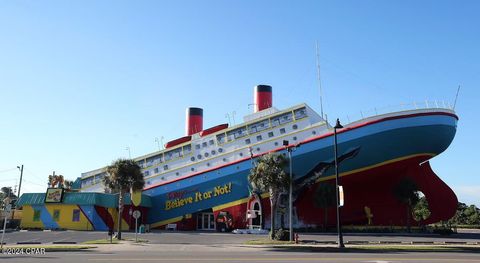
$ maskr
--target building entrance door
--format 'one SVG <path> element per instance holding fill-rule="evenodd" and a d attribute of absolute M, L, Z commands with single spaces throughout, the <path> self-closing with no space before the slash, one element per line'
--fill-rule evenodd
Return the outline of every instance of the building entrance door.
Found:
<path fill-rule="evenodd" d="M 214 214 L 212 213 L 199 213 L 197 216 L 197 229 L 200 230 L 215 230 L 215 225 Z"/>

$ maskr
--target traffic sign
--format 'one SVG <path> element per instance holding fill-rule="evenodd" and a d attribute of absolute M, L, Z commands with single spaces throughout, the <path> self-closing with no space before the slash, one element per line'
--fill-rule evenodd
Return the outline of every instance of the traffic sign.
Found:
<path fill-rule="evenodd" d="M 136 219 L 137 219 L 141 216 L 141 212 L 139 210 L 135 210 L 133 213 L 133 217 Z"/>

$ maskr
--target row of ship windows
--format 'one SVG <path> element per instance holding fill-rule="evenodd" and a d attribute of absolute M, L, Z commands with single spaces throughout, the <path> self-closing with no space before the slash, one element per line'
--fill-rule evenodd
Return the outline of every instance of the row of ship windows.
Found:
<path fill-rule="evenodd" d="M 142 162 L 138 163 L 142 168 L 154 165 L 156 163 L 163 163 L 164 161 L 168 161 L 179 158 L 183 157 L 191 153 L 191 145 L 183 146 L 183 152 L 182 147 L 172 150 L 161 155 L 151 160 L 147 160 L 145 164 Z M 196 150 L 210 146 L 214 146 L 215 142 L 212 138 L 208 141 L 203 142 L 200 144 L 196 144 L 195 147 Z M 279 129 L 281 135 L 286 133 L 285 128 Z M 294 130 L 298 129 L 298 124 L 293 124 L 292 129 Z M 262 140 L 262 135 L 257 135 L 257 141 Z M 274 136 L 273 131 L 268 133 L 269 138 Z M 250 138 L 245 141 L 248 145 L 250 142 Z M 222 143 L 224 142 L 221 138 L 218 142 Z M 212 151 L 212 155 L 215 155 L 214 151 Z M 205 157 L 209 157 L 207 152 Z"/>
<path fill-rule="evenodd" d="M 169 169 L 168 165 L 164 165 L 162 170 L 166 171 Z M 159 173 L 159 169 L 158 167 L 154 169 L 154 174 L 155 174 Z M 150 171 L 145 171 L 143 175 L 148 176 L 150 175 Z M 255 151 L 260 152 L 261 151 L 261 147 L 257 147 Z M 238 155 L 239 157 L 243 157 L 244 155 L 241 151 Z M 274 142 L 275 147 L 280 145 L 280 143 L 278 142 Z M 223 158 L 222 161 L 224 162 L 228 162 L 228 158 Z M 209 154 L 208 152 L 204 153 L 204 156 L 208 158 Z M 218 151 L 219 153 L 223 152 L 223 148 L 219 148 Z M 197 159 L 202 159 L 202 155 L 198 154 Z M 295 136 L 291 138 L 295 141 L 299 139 Z M 250 139 L 246 139 L 246 144 L 250 144 Z M 196 170 L 195 169 L 194 167 L 189 168 L 192 172 Z M 216 154 L 215 150 L 212 150 L 211 154 L 214 155 Z M 191 156 L 191 161 L 195 161 L 195 157 Z M 312 135 L 316 135 L 316 131 L 312 131 Z M 206 163 L 207 167 L 210 167 L 210 163 Z M 181 174 L 178 172 L 176 172 L 176 176 L 178 176 Z M 261 140 L 258 139 L 259 135 L 256 140 Z M 164 180 L 164 177 L 162 177 L 162 180 Z M 274 135 L 270 136 L 268 137 L 274 137 L 272 136 Z"/>
<path fill-rule="evenodd" d="M 222 144 L 226 142 L 230 142 L 237 139 L 244 137 L 250 134 L 256 133 L 271 128 L 275 128 L 276 126 L 283 125 L 294 120 L 292 118 L 292 113 L 290 112 L 278 117 L 272 118 L 271 120 L 267 119 L 257 123 L 235 129 L 230 131 L 226 133 L 219 134 L 216 136 L 219 144 Z M 306 117 L 303 113 L 298 119 Z M 296 124 L 292 126 L 295 129 L 299 128 Z M 248 128 L 248 133 L 247 131 Z"/>
<path fill-rule="evenodd" d="M 93 177 L 87 179 L 82 182 L 83 185 L 90 184 L 88 183 L 93 184 Z M 157 167 L 153 169 L 153 174 L 158 174 L 161 168 Z M 162 170 L 166 171 L 169 169 L 169 165 L 164 165 Z M 259 135 L 256 137 L 257 141 L 261 141 L 263 136 Z M 150 175 L 150 171 L 148 170 L 144 172 L 144 176 L 148 176 Z M 283 128 L 279 130 L 281 135 L 285 133 L 285 129 Z M 273 138 L 274 134 L 274 133 L 269 131 L 268 136 Z M 246 144 L 250 144 L 251 140 L 246 138 L 245 143 Z M 214 150 L 212 150 L 210 155 L 216 155 L 217 152 Z M 203 155 L 207 158 L 210 154 L 206 151 Z M 198 154 L 197 157 L 198 160 L 202 159 L 202 155 Z M 223 149 L 222 148 L 218 148 L 218 153 L 222 153 Z M 195 161 L 195 157 L 193 155 L 190 159 L 192 162 Z M 238 155 L 242 158 L 244 154 L 241 151 Z M 228 158 L 223 158 L 222 161 L 224 162 L 228 162 Z M 279 142 L 274 142 L 275 147 L 276 146 L 280 146 Z M 316 135 L 316 130 L 312 130 L 312 135 Z M 297 136 L 295 136 L 291 138 L 295 141 L 297 140 Z M 260 152 L 260 147 L 257 147 L 255 151 Z M 97 176 L 95 181 L 98 182 L 99 180 L 99 176 Z M 191 171 L 195 171 L 195 167 L 191 167 Z M 178 177 L 181 174 L 178 172 L 175 173 Z M 294 125 L 293 129 L 297 129 L 296 125 Z M 210 163 L 205 164 L 209 167 Z M 162 180 L 164 180 L 164 177 L 162 177 Z"/>

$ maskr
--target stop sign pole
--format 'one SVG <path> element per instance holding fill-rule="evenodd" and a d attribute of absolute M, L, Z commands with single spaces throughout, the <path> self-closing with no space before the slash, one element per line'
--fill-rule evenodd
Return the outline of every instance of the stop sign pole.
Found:
<path fill-rule="evenodd" d="M 133 216 L 135 219 L 135 242 L 137 242 L 137 238 L 138 226 L 138 219 L 141 215 L 141 212 L 139 210 L 135 210 L 134 212 L 133 210 Z"/>

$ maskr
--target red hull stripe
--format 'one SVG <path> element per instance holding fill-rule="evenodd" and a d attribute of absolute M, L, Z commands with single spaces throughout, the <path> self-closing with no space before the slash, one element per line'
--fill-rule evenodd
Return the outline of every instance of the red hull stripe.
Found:
<path fill-rule="evenodd" d="M 450 116 L 456 118 L 458 121 L 458 117 L 454 114 L 445 112 L 436 112 L 432 113 L 421 113 L 405 115 L 389 117 L 384 118 L 363 123 L 350 127 L 338 130 L 337 134 L 360 128 L 365 126 L 387 121 L 398 119 L 408 118 L 421 116 L 440 115 Z M 235 161 L 213 167 L 199 172 L 194 173 L 165 182 L 159 183 L 149 187 L 145 188 L 144 191 L 155 188 L 160 186 L 169 184 L 191 177 L 201 174 L 220 169 L 224 167 L 236 164 L 251 159 L 251 157 L 246 157 Z M 325 138 L 333 135 L 333 131 L 325 134 L 310 138 L 296 144 L 292 144 L 287 147 L 296 146 Z M 258 157 L 266 154 L 280 151 L 285 149 L 285 145 L 271 150 L 270 151 L 252 155 L 252 158 Z"/>

